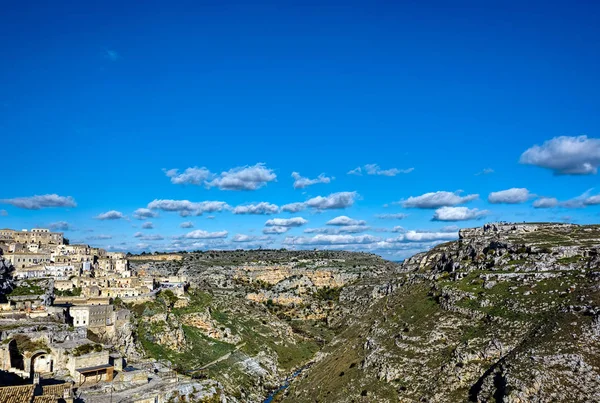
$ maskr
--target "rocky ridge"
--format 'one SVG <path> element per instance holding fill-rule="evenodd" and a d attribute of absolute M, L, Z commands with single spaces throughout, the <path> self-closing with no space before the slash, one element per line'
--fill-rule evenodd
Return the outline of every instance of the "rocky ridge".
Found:
<path fill-rule="evenodd" d="M 378 277 L 384 282 L 365 282 L 362 297 L 357 291 L 360 287 L 343 291 L 339 298 L 355 308 L 339 326 L 337 334 L 321 351 L 313 364 L 281 397 L 282 401 L 307 402 L 322 401 L 417 402 L 493 401 L 516 402 L 569 401 L 600 401 L 600 345 L 598 337 L 600 304 L 599 282 L 600 276 L 600 227 L 545 223 L 529 224 L 496 223 L 461 231 L 459 241 L 444 244 L 406 260 L 391 278 Z"/>

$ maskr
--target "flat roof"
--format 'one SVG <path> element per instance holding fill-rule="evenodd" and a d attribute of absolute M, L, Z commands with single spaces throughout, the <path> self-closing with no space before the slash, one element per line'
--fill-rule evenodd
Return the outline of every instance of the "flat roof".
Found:
<path fill-rule="evenodd" d="M 76 369 L 77 372 L 82 373 L 90 372 L 94 372 L 105 369 L 114 368 L 114 366 L 109 364 L 103 364 L 97 366 L 87 367 Z"/>

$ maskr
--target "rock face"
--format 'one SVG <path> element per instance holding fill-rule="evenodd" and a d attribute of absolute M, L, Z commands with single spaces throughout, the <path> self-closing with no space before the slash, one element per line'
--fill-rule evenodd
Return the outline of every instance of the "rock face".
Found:
<path fill-rule="evenodd" d="M 406 260 L 392 276 L 380 276 L 342 291 L 340 301 L 349 308 L 343 322 L 337 323 L 336 335 L 321 351 L 310 368 L 285 391 L 283 402 L 341 402 L 362 401 L 379 402 L 416 401 L 439 402 L 470 401 L 538 402 L 553 401 L 577 402 L 600 401 L 600 227 L 565 224 L 520 224 L 492 223 L 479 228 L 460 230 L 460 240 L 444 244 Z"/>
<path fill-rule="evenodd" d="M 8 261 L 3 258 L 3 253 L 1 248 L 0 251 L 0 303 L 4 302 L 5 296 L 8 293 L 14 288 L 13 276 L 14 268 L 12 264 Z"/>

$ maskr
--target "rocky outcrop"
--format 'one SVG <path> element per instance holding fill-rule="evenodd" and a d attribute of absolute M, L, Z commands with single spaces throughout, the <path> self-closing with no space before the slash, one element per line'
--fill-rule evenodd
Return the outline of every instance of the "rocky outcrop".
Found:
<path fill-rule="evenodd" d="M 283 401 L 304 402 L 324 401 L 343 402 L 367 398 L 372 402 L 419 401 L 435 402 L 464 401 L 544 402 L 549 401 L 600 401 L 600 318 L 599 261 L 600 227 L 565 224 L 525 224 L 491 223 L 480 228 L 461 230 L 459 241 L 444 244 L 409 258 L 397 269 L 395 278 L 379 278 L 384 283 L 376 287 L 363 284 L 370 294 L 362 293 L 358 285 L 341 291 L 340 301 L 351 307 L 341 321 L 335 322 L 343 328 L 315 359 L 315 363 L 286 392 Z"/>

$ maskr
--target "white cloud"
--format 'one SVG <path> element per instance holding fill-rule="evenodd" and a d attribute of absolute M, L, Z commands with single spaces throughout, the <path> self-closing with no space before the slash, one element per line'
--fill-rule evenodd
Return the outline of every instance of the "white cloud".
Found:
<path fill-rule="evenodd" d="M 44 195 L 37 195 L 29 197 L 21 197 L 6 199 L 0 199 L 0 203 L 5 204 L 9 204 L 19 208 L 34 210 L 38 210 L 43 208 L 62 207 L 66 208 L 69 207 L 76 207 L 77 205 L 74 199 L 70 196 L 65 197 L 54 194 L 48 194 Z"/>
<path fill-rule="evenodd" d="M 322 172 L 318 177 L 314 179 L 310 179 L 302 176 L 297 172 L 293 172 L 291 177 L 295 180 L 293 185 L 294 189 L 302 189 L 312 185 L 321 183 L 326 184 L 330 183 L 334 178 L 330 177 L 326 177 Z"/>
<path fill-rule="evenodd" d="M 344 225 L 342 226 L 338 226 L 334 228 L 330 227 L 324 228 L 309 228 L 302 231 L 305 233 L 312 233 L 329 234 L 352 233 L 359 233 L 367 231 L 371 228 L 364 225 Z"/>
<path fill-rule="evenodd" d="M 600 165 L 600 139 L 590 138 L 583 136 L 572 137 L 568 136 L 560 136 L 544 142 L 541 146 L 535 145 L 524 152 L 520 158 L 520 163 L 524 164 L 533 165 L 552 170 L 557 175 L 577 175 L 596 174 L 598 166 Z"/>
<path fill-rule="evenodd" d="M 108 240 L 113 238 L 113 236 L 112 235 L 104 234 L 101 234 L 97 235 L 86 237 L 86 240 L 91 241 Z"/>
<path fill-rule="evenodd" d="M 193 222 L 189 221 L 185 221 L 187 222 L 183 222 L 178 226 L 181 228 L 193 228 L 194 226 Z"/>
<path fill-rule="evenodd" d="M 274 226 L 270 226 L 272 227 L 267 227 L 262 230 L 263 233 L 266 234 L 281 234 L 286 232 L 290 230 L 291 228 L 292 227 Z"/>
<path fill-rule="evenodd" d="M 460 229 L 460 227 L 456 225 L 448 225 L 450 226 L 445 226 L 440 229 L 440 232 L 458 232 Z"/>
<path fill-rule="evenodd" d="M 305 202 L 299 202 L 287 204 L 281 207 L 281 211 L 295 213 L 310 207 L 318 210 L 335 209 L 343 209 L 352 206 L 359 195 L 355 192 L 339 192 L 328 195 L 327 197 L 319 196 L 312 198 Z"/>
<path fill-rule="evenodd" d="M 491 174 L 495 172 L 493 169 L 489 168 L 486 168 L 481 171 L 475 174 L 476 176 L 487 175 Z"/>
<path fill-rule="evenodd" d="M 101 220 L 116 220 L 125 218 L 125 216 L 121 212 L 114 210 L 112 210 L 107 212 L 99 214 L 99 215 L 95 217 L 96 219 Z"/>
<path fill-rule="evenodd" d="M 358 167 L 354 169 L 349 171 L 348 174 L 355 175 L 362 175 L 363 171 L 368 175 L 390 176 L 391 177 L 395 176 L 399 174 L 406 174 L 412 172 L 415 168 L 401 169 L 393 168 L 384 170 L 380 168 L 378 164 L 367 164 L 362 167 Z"/>
<path fill-rule="evenodd" d="M 600 204 L 600 195 L 590 195 L 593 189 L 589 189 L 581 195 L 572 199 L 559 203 L 560 207 L 571 208 L 583 208 L 587 206 Z"/>
<path fill-rule="evenodd" d="M 301 217 L 296 217 L 288 219 L 276 218 L 265 221 L 265 226 L 286 227 L 298 227 L 306 224 L 308 221 Z"/>
<path fill-rule="evenodd" d="M 306 209 L 306 204 L 302 202 L 295 202 L 297 203 L 292 203 L 284 205 L 281 208 L 282 211 L 287 212 L 296 213 L 305 209 Z"/>
<path fill-rule="evenodd" d="M 376 242 L 382 239 L 369 235 L 329 235 L 319 234 L 312 237 L 286 237 L 282 244 L 287 245 L 346 245 L 367 244 Z"/>
<path fill-rule="evenodd" d="M 266 202 L 261 202 L 257 204 L 244 205 L 236 206 L 233 210 L 233 214 L 253 214 L 264 215 L 275 214 L 279 212 L 279 208 L 277 205 Z"/>
<path fill-rule="evenodd" d="M 419 196 L 411 197 L 404 201 L 400 202 L 404 208 L 413 208 L 430 209 L 448 206 L 453 206 L 471 201 L 476 199 L 480 196 L 477 194 L 462 196 L 457 192 L 438 191 L 436 192 L 430 192 Z"/>
<path fill-rule="evenodd" d="M 258 236 L 241 234 L 237 234 L 231 239 L 233 243 L 234 242 L 241 243 L 253 242 L 266 241 L 270 241 L 272 237 L 266 236 Z"/>
<path fill-rule="evenodd" d="M 363 220 L 358 220 L 349 218 L 351 217 L 343 216 L 339 216 L 331 220 L 326 223 L 327 225 L 346 226 L 363 226 L 367 223 Z"/>
<path fill-rule="evenodd" d="M 183 217 L 194 215 L 200 215 L 206 212 L 219 212 L 230 209 L 230 207 L 227 203 L 220 201 L 214 201 L 192 202 L 188 200 L 154 200 L 148 204 L 147 208 L 154 210 L 160 210 L 170 212 L 178 212 Z"/>
<path fill-rule="evenodd" d="M 238 167 L 222 173 L 218 177 L 207 183 L 207 187 L 217 187 L 222 190 L 255 190 L 264 186 L 268 183 L 276 180 L 276 174 L 262 163 L 259 163 L 253 166 Z"/>
<path fill-rule="evenodd" d="M 552 208 L 557 206 L 559 201 L 555 198 L 547 197 L 541 197 L 539 198 L 533 202 L 533 207 L 536 208 Z"/>
<path fill-rule="evenodd" d="M 395 213 L 393 214 L 379 214 L 375 215 L 376 218 L 381 219 L 392 219 L 390 220 L 396 219 L 400 220 L 405 218 L 408 217 L 408 214 L 400 213 Z"/>
<path fill-rule="evenodd" d="M 2 209 L 1 211 L 0 209 L 0 216 L 8 216 L 8 212 L 6 210 Z"/>
<path fill-rule="evenodd" d="M 170 178 L 171 183 L 175 184 L 192 185 L 203 185 L 206 181 L 212 177 L 211 173 L 208 169 L 204 167 L 200 168 L 196 167 L 192 167 L 185 169 L 184 173 L 179 173 L 178 169 L 164 170 L 166 176 Z"/>
<path fill-rule="evenodd" d="M 213 239 L 226 238 L 228 235 L 228 231 L 209 232 L 202 230 L 195 230 L 183 235 L 183 238 L 190 239 Z"/>
<path fill-rule="evenodd" d="M 140 240 L 149 241 L 155 241 L 164 240 L 164 237 L 158 234 L 154 234 L 148 235 L 149 234 L 144 234 L 141 232 L 135 232 L 134 237 Z"/>
<path fill-rule="evenodd" d="M 359 195 L 355 192 L 338 192 L 325 197 L 320 196 L 310 199 L 306 202 L 305 201 L 306 206 L 320 210 L 331 209 L 341 209 L 349 207 L 353 205 L 355 200 Z"/>
<path fill-rule="evenodd" d="M 490 213 L 486 210 L 480 210 L 476 208 L 470 209 L 466 207 L 441 207 L 435 211 L 433 219 L 435 221 L 461 221 L 477 219 L 484 217 Z"/>
<path fill-rule="evenodd" d="M 60 221 L 49 224 L 48 228 L 53 231 L 67 231 L 72 229 L 69 223 L 65 221 Z"/>
<path fill-rule="evenodd" d="M 138 208 L 140 209 L 135 210 L 133 214 L 133 217 L 139 220 L 143 220 L 149 218 L 154 218 L 158 216 L 158 213 L 147 208 Z"/>
<path fill-rule="evenodd" d="M 531 197 L 535 197 L 525 188 L 512 188 L 506 190 L 495 192 L 491 192 L 488 197 L 488 201 L 493 204 L 517 204 L 527 202 Z"/>
<path fill-rule="evenodd" d="M 142 229 L 153 229 L 154 227 L 153 223 L 151 222 L 145 222 L 145 223 L 141 225 Z"/>

